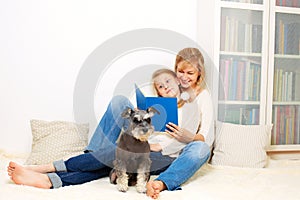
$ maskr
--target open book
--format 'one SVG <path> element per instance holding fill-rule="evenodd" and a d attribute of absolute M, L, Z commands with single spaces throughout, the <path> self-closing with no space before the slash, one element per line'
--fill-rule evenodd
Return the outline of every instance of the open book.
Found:
<path fill-rule="evenodd" d="M 156 131 L 165 131 L 167 123 L 171 122 L 177 125 L 178 125 L 178 113 L 177 102 L 177 98 L 167 97 L 145 97 L 141 90 L 139 89 L 137 85 L 135 85 L 136 93 L 137 108 L 142 110 L 146 110 L 148 108 L 152 106 L 153 107 L 160 113 L 156 113 L 152 118 L 152 125 L 154 126 Z"/>

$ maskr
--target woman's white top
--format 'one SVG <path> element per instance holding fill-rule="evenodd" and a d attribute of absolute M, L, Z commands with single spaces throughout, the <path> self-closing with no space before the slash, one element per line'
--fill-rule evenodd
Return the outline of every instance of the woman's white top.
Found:
<path fill-rule="evenodd" d="M 213 123 L 214 119 L 214 111 L 212 102 L 210 94 L 207 90 L 203 90 L 195 99 L 192 103 L 185 103 L 182 107 L 178 109 L 178 123 L 181 128 L 184 128 L 195 134 L 199 133 L 203 135 L 207 144 L 211 146 L 214 140 L 214 127 Z M 172 157 L 177 157 L 182 149 L 185 147 L 186 143 L 179 142 L 174 138 L 168 134 L 164 132 L 158 132 L 154 134 L 149 138 L 149 143 L 152 144 L 159 143 L 162 148 L 162 155 L 168 155 Z"/>

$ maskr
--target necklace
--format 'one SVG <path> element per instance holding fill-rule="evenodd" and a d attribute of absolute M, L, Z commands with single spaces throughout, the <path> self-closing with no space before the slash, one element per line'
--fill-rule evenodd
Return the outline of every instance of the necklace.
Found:
<path fill-rule="evenodd" d="M 182 100 L 186 101 L 190 99 L 190 94 L 187 92 L 182 92 L 180 96 Z"/>
<path fill-rule="evenodd" d="M 180 94 L 180 97 L 183 101 L 188 102 L 192 102 L 200 92 L 201 90 L 202 89 L 198 87 L 194 88 L 191 88 L 191 87 L 189 88 L 185 91 Z"/>

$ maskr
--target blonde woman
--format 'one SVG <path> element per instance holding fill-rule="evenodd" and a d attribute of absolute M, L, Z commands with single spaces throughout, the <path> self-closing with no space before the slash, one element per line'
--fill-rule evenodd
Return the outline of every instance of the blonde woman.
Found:
<path fill-rule="evenodd" d="M 175 70 L 182 89 L 181 97 L 187 102 L 184 106 L 185 106 L 192 102 L 197 104 L 197 111 L 198 115 L 192 117 L 191 121 L 196 121 L 197 131 L 193 132 L 170 123 L 168 127 L 171 131 L 167 131 L 171 135 L 178 141 L 186 144 L 181 153 L 165 171 L 161 172 L 156 179 L 147 183 L 147 195 L 155 199 L 157 199 L 161 191 L 166 190 L 175 190 L 180 189 L 180 185 L 189 179 L 208 159 L 210 155 L 210 150 L 214 139 L 213 126 L 213 114 L 214 112 L 211 97 L 209 91 L 206 89 L 204 59 L 202 53 L 196 48 L 186 48 L 177 53 L 175 64 Z M 182 125 L 182 127 L 190 127 L 186 126 Z M 196 123 L 190 123 L 194 125 Z"/>

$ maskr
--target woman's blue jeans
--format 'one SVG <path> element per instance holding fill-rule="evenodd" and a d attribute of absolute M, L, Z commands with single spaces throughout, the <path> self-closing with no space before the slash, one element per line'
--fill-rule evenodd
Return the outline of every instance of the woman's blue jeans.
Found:
<path fill-rule="evenodd" d="M 210 156 L 210 147 L 205 142 L 199 141 L 188 143 L 180 154 L 172 163 L 166 170 L 159 174 L 159 176 L 154 180 L 159 180 L 165 183 L 166 186 L 168 190 L 175 190 L 180 189 L 180 185 L 187 181 L 190 177 L 192 177 L 197 170 L 200 169 L 201 166 L 205 164 Z"/>
<path fill-rule="evenodd" d="M 73 157 L 62 163 L 64 165 L 64 169 L 55 173 L 63 184 L 54 186 L 53 187 L 81 184 L 104 177 L 108 175 L 113 165 L 112 163 L 115 157 L 116 142 L 119 136 L 122 127 L 128 127 L 128 121 L 121 117 L 123 110 L 128 107 L 133 108 L 133 106 L 127 98 L 122 96 L 115 96 L 111 101 L 92 137 L 88 146 L 86 149 L 92 151 L 92 152 Z M 185 147 L 179 157 L 175 159 L 168 156 L 164 156 L 159 152 L 151 152 L 150 157 L 152 161 L 151 170 L 151 175 L 156 175 L 160 174 L 157 179 L 163 181 L 169 190 L 174 190 L 179 188 L 181 184 L 185 182 L 189 178 L 206 162 L 210 154 L 210 149 L 206 143 L 202 142 L 192 142 Z M 55 184 L 53 180 L 51 184 Z"/>
<path fill-rule="evenodd" d="M 102 150 L 112 145 L 116 146 L 116 141 L 118 138 L 122 127 L 126 128 L 127 126 L 128 128 L 128 121 L 121 117 L 122 112 L 128 107 L 133 109 L 133 106 L 129 99 L 123 96 L 119 95 L 114 97 L 113 97 L 108 106 L 106 111 L 100 121 L 86 149 L 87 150 L 93 151 L 95 152 L 99 150 Z"/>

